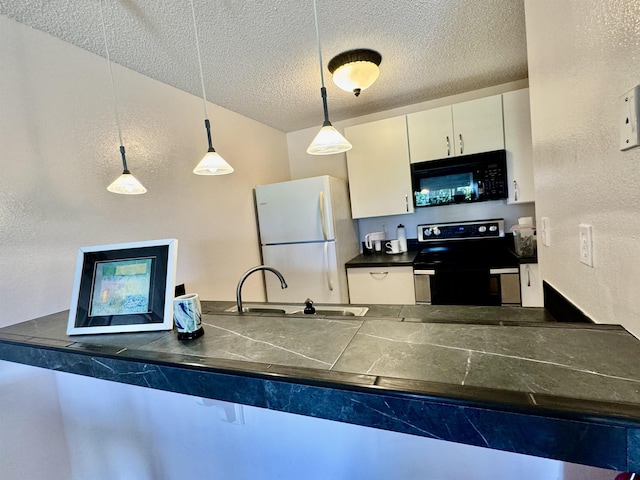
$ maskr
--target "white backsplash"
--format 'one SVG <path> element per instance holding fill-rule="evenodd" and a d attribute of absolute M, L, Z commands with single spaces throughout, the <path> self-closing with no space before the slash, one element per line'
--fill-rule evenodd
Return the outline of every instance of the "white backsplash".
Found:
<path fill-rule="evenodd" d="M 358 220 L 359 236 L 361 241 L 364 241 L 364 237 L 368 232 L 386 230 L 388 239 L 396 239 L 396 228 L 400 223 L 405 226 L 407 239 L 417 239 L 417 225 L 446 222 L 470 221 L 499 218 L 505 219 L 505 230 L 518 223 L 518 217 L 529 216 L 535 218 L 535 203 L 507 205 L 505 200 L 497 200 L 467 204 L 459 204 L 430 207 L 417 208 L 415 213 L 400 215 L 366 218 Z"/>

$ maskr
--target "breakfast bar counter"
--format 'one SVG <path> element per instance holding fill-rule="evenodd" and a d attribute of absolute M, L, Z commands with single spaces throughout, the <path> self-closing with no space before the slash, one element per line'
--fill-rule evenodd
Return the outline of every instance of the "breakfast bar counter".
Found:
<path fill-rule="evenodd" d="M 487 307 L 445 308 L 372 306 L 366 317 L 323 317 L 303 315 L 242 314 L 225 312 L 233 302 L 203 302 L 204 336 L 192 341 L 179 341 L 175 331 L 71 336 L 66 335 L 68 312 L 61 312 L 0 329 L 0 359 L 44 368 L 118 382 L 444 440 L 624 471 L 640 471 L 640 362 L 640 342 L 620 326 L 549 322 L 541 309 Z"/>

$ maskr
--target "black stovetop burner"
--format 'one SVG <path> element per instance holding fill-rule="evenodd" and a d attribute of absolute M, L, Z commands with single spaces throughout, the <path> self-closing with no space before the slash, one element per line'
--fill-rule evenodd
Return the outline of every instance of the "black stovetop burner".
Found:
<path fill-rule="evenodd" d="M 504 235 L 504 221 L 500 219 L 482 221 L 450 223 L 423 225 L 418 225 L 418 241 L 422 248 L 414 261 L 414 269 L 484 269 L 509 267 L 517 265 L 517 260 L 511 252 L 510 238 Z"/>

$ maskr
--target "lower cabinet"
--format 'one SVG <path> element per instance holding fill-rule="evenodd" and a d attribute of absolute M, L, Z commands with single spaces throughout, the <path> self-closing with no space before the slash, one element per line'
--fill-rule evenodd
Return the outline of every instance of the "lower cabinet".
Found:
<path fill-rule="evenodd" d="M 537 263 L 533 264 L 524 264 L 520 265 L 520 282 L 522 307 L 543 307 L 544 305 L 543 287 L 542 280 L 539 273 L 539 268 Z"/>
<path fill-rule="evenodd" d="M 347 274 L 349 287 L 350 303 L 355 304 L 415 304 L 413 266 L 402 266 L 400 267 L 363 267 L 347 268 Z"/>

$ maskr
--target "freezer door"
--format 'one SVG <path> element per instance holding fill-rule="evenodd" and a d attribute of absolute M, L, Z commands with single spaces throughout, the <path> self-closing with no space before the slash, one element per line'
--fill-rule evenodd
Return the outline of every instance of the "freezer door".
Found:
<path fill-rule="evenodd" d="M 256 199 L 261 240 L 262 245 L 333 240 L 335 237 L 331 204 L 331 190 L 328 176 L 321 176 L 287 182 L 256 186 Z"/>
<path fill-rule="evenodd" d="M 310 243 L 266 246 L 262 247 L 264 264 L 275 268 L 282 273 L 289 288 L 282 289 L 278 278 L 270 272 L 265 272 L 265 278 L 268 302 L 290 302 L 303 304 L 307 297 L 318 303 L 348 303 L 348 291 L 346 287 L 346 273 L 339 271 L 336 259 L 335 242 Z M 344 271 L 344 266 L 339 267 Z"/>

